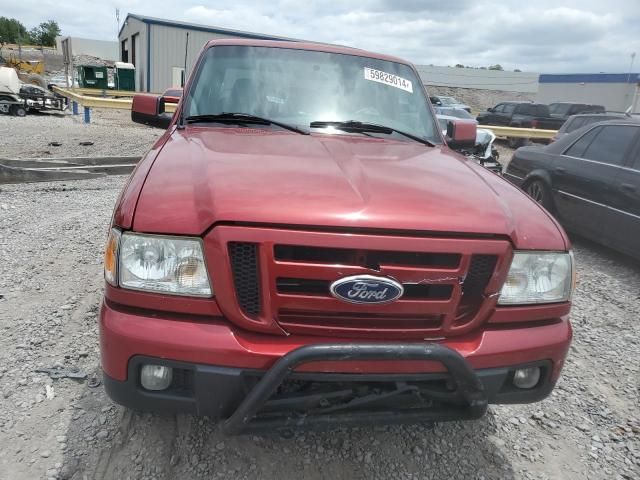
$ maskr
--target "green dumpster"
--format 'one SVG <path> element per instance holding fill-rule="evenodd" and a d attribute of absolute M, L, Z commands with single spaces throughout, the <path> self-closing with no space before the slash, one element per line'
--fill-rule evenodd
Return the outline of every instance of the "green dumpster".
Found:
<path fill-rule="evenodd" d="M 101 66 L 81 65 L 77 67 L 78 73 L 78 83 L 81 88 L 93 88 L 106 90 L 108 86 L 107 66 Z"/>
<path fill-rule="evenodd" d="M 114 78 L 115 82 L 115 90 L 131 91 L 135 91 L 135 67 L 132 63 L 119 62 L 115 62 L 115 74 Z"/>

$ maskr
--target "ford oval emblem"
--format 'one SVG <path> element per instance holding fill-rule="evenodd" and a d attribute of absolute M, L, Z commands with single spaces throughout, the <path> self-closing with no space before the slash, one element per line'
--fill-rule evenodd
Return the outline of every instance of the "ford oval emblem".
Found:
<path fill-rule="evenodd" d="M 333 296 L 340 300 L 351 303 L 364 304 L 377 304 L 388 303 L 398 299 L 403 295 L 404 291 L 403 286 L 395 280 L 388 278 L 369 275 L 357 275 L 339 279 L 331 284 L 330 289 Z"/>

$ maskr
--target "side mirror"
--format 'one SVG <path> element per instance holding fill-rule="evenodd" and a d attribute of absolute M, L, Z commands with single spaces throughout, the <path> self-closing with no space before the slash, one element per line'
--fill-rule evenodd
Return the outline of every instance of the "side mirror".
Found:
<path fill-rule="evenodd" d="M 446 140 L 449 147 L 454 150 L 461 150 L 473 148 L 476 144 L 477 126 L 476 120 L 460 119 L 458 120 L 452 120 L 447 123 L 447 129 Z"/>
<path fill-rule="evenodd" d="M 494 112 L 494 108 L 492 107 L 488 107 L 487 110 L 489 112 Z"/>
<path fill-rule="evenodd" d="M 165 113 L 165 101 L 161 96 L 148 94 L 136 94 L 133 98 L 131 114 L 131 118 L 133 122 L 139 123 L 155 127 L 166 129 L 171 124 L 172 115 Z"/>

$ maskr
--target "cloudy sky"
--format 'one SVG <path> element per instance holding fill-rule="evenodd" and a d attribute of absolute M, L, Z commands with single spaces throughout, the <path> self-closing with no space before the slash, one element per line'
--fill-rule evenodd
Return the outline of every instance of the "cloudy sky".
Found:
<path fill-rule="evenodd" d="M 128 13 L 133 13 L 236 29 L 342 44 L 400 56 L 419 64 L 486 66 L 499 62 L 505 69 L 552 73 L 573 72 L 629 72 L 632 51 L 638 53 L 633 71 L 640 72 L 640 0 L 371 0 L 349 1 L 323 0 L 271 0 L 267 1 L 233 0 L 204 1 L 192 0 L 112 0 L 91 1 L 65 0 L 0 0 L 0 14 L 17 18 L 30 28 L 47 19 L 55 19 L 61 26 L 63 34 L 101 39 L 115 39 L 117 35 L 115 9 L 119 7 L 121 23 Z"/>

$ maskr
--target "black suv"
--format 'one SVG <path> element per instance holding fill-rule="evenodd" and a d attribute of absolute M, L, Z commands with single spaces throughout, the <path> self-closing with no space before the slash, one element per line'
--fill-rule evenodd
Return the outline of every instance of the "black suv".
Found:
<path fill-rule="evenodd" d="M 555 141 L 572 132 L 590 124 L 608 120 L 623 119 L 629 118 L 628 114 L 616 112 L 608 112 L 604 113 L 593 113 L 572 115 L 568 118 L 551 141 Z"/>
<path fill-rule="evenodd" d="M 549 109 L 552 116 L 556 118 L 567 119 L 573 115 L 583 113 L 605 113 L 605 108 L 601 105 L 597 105 L 580 103 L 560 102 L 557 102 L 549 104 Z"/>
<path fill-rule="evenodd" d="M 480 113 L 477 117 L 477 121 L 481 124 L 486 125 L 507 126 L 525 128 L 534 128 L 554 130 L 558 130 L 564 122 L 564 120 L 553 118 L 550 113 L 548 105 L 529 102 L 505 102 L 497 104 L 494 108 L 488 108 L 486 112 Z M 509 138 L 509 145 L 513 148 L 523 145 L 527 139 Z"/>

